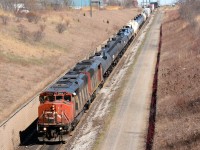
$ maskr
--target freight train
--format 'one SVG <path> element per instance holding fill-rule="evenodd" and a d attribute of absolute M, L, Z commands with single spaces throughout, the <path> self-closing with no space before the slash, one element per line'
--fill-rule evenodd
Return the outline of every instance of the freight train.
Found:
<path fill-rule="evenodd" d="M 81 118 L 85 110 L 87 110 L 94 99 L 98 88 L 103 86 L 105 79 L 111 72 L 113 68 L 117 63 L 133 39 L 136 35 L 143 24 L 150 14 L 146 11 L 138 15 L 133 19 L 129 21 L 129 23 L 118 31 L 116 35 L 109 39 L 106 44 L 102 47 L 100 51 L 96 53 L 88 59 L 77 63 L 74 68 L 69 71 L 56 82 L 47 89 L 42 92 L 39 97 L 40 103 L 38 109 L 38 113 L 37 132 L 39 141 L 56 141 L 65 142 L 68 133 L 73 130 Z"/>

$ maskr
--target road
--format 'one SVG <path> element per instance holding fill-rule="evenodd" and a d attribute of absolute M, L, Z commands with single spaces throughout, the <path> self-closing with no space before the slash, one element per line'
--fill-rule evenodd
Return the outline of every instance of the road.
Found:
<path fill-rule="evenodd" d="M 144 42 L 139 55 L 135 64 L 132 72 L 129 76 L 128 81 L 124 88 L 123 94 L 120 98 L 120 101 L 117 107 L 117 109 L 111 122 L 107 132 L 101 146 L 100 146 L 102 150 L 133 150 L 144 149 L 145 143 L 145 136 L 147 133 L 149 110 L 153 81 L 154 72 L 155 70 L 156 58 L 158 50 L 159 39 L 160 27 L 162 19 L 162 15 L 159 11 L 154 20 L 154 21 L 150 28 L 145 41 Z"/>

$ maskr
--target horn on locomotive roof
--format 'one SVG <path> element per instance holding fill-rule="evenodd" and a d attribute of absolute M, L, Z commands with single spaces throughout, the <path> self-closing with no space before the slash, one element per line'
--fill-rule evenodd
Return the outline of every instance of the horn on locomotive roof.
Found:
<path fill-rule="evenodd" d="M 107 59 L 107 56 L 105 55 L 105 51 L 103 51 L 103 59 Z"/>

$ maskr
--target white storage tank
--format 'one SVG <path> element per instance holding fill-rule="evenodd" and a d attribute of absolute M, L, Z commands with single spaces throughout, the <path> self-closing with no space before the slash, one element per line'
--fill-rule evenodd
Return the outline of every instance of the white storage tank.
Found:
<path fill-rule="evenodd" d="M 153 12 L 155 8 L 154 9 L 154 4 L 150 4 L 151 11 Z"/>
<path fill-rule="evenodd" d="M 134 34 L 137 34 L 139 28 L 139 24 L 134 20 L 130 20 L 128 24 L 126 25 L 130 26 L 131 25 L 134 30 Z"/>
<path fill-rule="evenodd" d="M 149 17 L 151 13 L 151 9 L 149 8 L 144 8 L 144 12 L 148 15 L 146 16 Z"/>

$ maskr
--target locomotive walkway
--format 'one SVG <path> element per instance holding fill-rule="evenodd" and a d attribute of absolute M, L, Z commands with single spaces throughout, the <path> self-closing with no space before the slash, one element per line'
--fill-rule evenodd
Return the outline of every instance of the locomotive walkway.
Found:
<path fill-rule="evenodd" d="M 121 149 L 129 150 L 133 150 L 144 149 L 145 143 L 145 138 L 144 138 L 147 133 L 149 110 L 152 89 L 153 79 L 158 49 L 160 28 L 161 23 L 162 19 L 162 15 L 159 11 L 154 19 L 155 19 L 148 32 L 146 39 L 143 44 L 141 51 L 134 66 L 132 73 L 129 77 L 128 81 L 124 89 L 123 95 L 120 99 L 120 101 L 111 123 L 101 147 L 102 150 L 123 150 Z"/>

